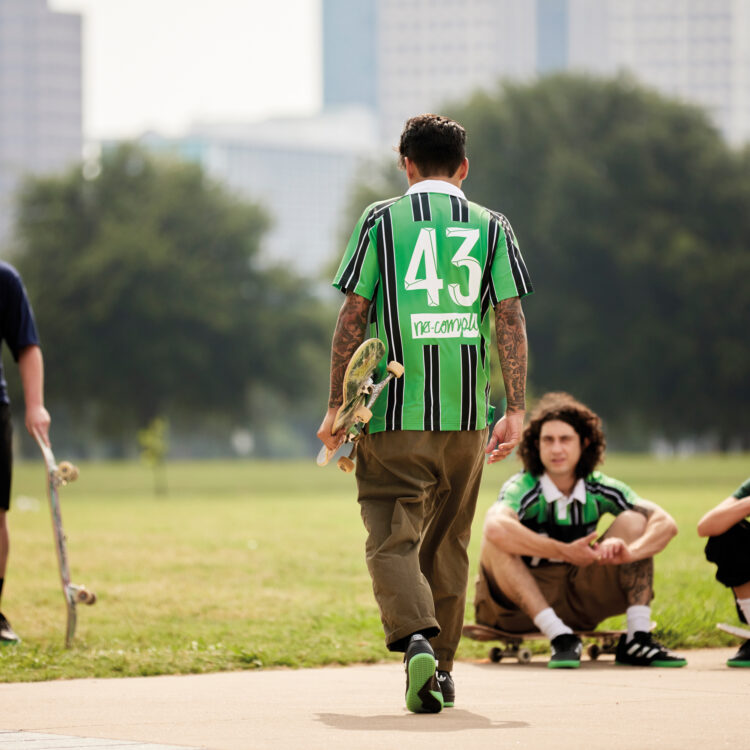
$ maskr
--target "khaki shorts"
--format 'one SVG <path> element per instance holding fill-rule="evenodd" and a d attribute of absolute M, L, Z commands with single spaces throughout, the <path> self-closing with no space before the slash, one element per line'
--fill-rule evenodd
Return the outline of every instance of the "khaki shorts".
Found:
<path fill-rule="evenodd" d="M 621 588 L 618 566 L 607 566 L 591 565 L 583 568 L 564 563 L 529 568 L 545 599 L 564 623 L 575 630 L 591 630 L 608 617 L 624 613 L 628 606 L 627 594 Z M 475 594 L 475 615 L 477 623 L 514 633 L 531 632 L 538 630 L 532 620 L 505 596 L 480 565 Z"/>

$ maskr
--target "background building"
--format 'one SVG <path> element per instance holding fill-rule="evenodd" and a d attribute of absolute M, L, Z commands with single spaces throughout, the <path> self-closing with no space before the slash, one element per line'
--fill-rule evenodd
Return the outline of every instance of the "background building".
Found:
<path fill-rule="evenodd" d="M 349 95 L 352 103 L 363 103 L 361 91 L 371 91 L 372 83 L 364 83 L 368 70 L 373 72 L 380 137 L 391 144 L 397 137 L 405 118 L 416 112 L 434 110 L 479 88 L 494 88 L 500 79 L 524 80 L 536 75 L 566 70 L 612 75 L 624 70 L 659 91 L 705 107 L 727 138 L 736 143 L 750 138 L 750 0 L 382 0 L 352 5 L 369 10 L 366 23 L 351 10 L 338 16 L 338 24 L 326 22 L 343 0 L 323 0 L 324 90 L 337 89 L 336 105 Z M 350 78 L 349 89 L 341 79 L 344 75 Z"/>
<path fill-rule="evenodd" d="M 54 172 L 81 158 L 82 150 L 82 80 L 81 15 L 49 11 L 46 0 L 0 0 L 0 248 L 8 240 L 12 222 L 14 194 L 24 174 Z"/>
<path fill-rule="evenodd" d="M 280 261 L 311 278 L 322 277 L 329 262 L 344 249 L 336 246 L 342 230 L 342 212 L 357 170 L 363 162 L 376 155 L 376 125 L 372 112 L 363 108 L 339 109 L 309 118 L 275 119 L 248 125 L 207 124 L 194 126 L 187 136 L 176 138 L 166 138 L 153 134 L 145 135 L 140 142 L 154 151 L 169 152 L 201 164 L 210 175 L 241 195 L 266 207 L 274 225 L 264 239 L 264 255 L 271 261 Z"/>

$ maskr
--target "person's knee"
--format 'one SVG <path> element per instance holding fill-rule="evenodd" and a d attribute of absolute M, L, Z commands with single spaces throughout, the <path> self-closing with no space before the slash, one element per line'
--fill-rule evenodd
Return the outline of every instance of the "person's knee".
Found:
<path fill-rule="evenodd" d="M 635 511 L 629 510 L 623 512 L 617 516 L 605 534 L 604 537 L 614 537 L 622 539 L 626 542 L 633 542 L 644 534 L 647 524 L 647 520 L 645 516 Z"/>

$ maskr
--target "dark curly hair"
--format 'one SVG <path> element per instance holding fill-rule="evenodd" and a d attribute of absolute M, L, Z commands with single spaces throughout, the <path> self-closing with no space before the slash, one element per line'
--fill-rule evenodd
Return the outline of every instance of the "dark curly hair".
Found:
<path fill-rule="evenodd" d="M 530 420 L 523 433 L 518 451 L 525 470 L 535 476 L 541 476 L 545 470 L 540 458 L 539 449 L 539 442 L 542 425 L 550 420 L 560 420 L 573 427 L 581 439 L 582 453 L 575 470 L 576 478 L 583 478 L 590 474 L 603 460 L 606 444 L 600 417 L 590 409 L 566 392 L 551 392 L 544 395 L 531 413 Z"/>
<path fill-rule="evenodd" d="M 422 176 L 453 176 L 465 159 L 465 150 L 466 132 L 460 124 L 446 117 L 435 114 L 423 114 L 409 119 L 406 123 L 400 138 L 399 149 L 399 167 L 405 168 L 405 158 L 409 158 L 417 167 Z"/>

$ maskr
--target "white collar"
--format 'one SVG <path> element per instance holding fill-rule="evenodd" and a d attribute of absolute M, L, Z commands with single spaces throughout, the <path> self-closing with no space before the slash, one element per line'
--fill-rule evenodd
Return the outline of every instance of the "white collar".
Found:
<path fill-rule="evenodd" d="M 442 193 L 456 196 L 465 199 L 465 195 L 461 189 L 451 183 L 444 180 L 434 179 L 426 179 L 414 184 L 407 190 L 406 195 L 425 192 Z"/>
<path fill-rule="evenodd" d="M 565 496 L 554 483 L 546 472 L 540 477 L 540 482 L 542 493 L 548 504 L 557 503 L 557 508 L 558 518 L 563 519 L 566 517 L 566 510 L 569 505 L 576 501 L 585 506 L 586 498 L 586 493 L 584 480 L 579 478 L 569 496 Z"/>

